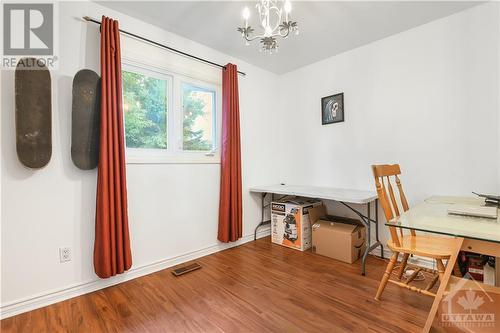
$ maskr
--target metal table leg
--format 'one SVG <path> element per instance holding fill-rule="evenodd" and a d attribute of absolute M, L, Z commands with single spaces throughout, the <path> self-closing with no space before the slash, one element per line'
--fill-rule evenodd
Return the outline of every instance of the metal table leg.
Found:
<path fill-rule="evenodd" d="M 379 239 L 378 222 L 378 199 L 376 199 L 375 202 L 375 214 L 376 232 L 376 240 L 380 245 L 381 251 L 380 255 L 383 260 L 384 258 L 384 249 L 383 245 L 380 241 Z"/>
<path fill-rule="evenodd" d="M 370 203 L 367 204 L 367 245 L 363 256 L 362 263 L 362 275 L 365 275 L 366 271 L 365 264 L 366 266 L 366 258 L 369 253 L 379 246 L 381 247 L 381 256 L 383 259 L 383 246 L 379 240 L 378 233 L 378 198 L 375 201 L 375 216 L 376 214 L 374 221 L 371 217 L 370 208 Z M 372 222 L 375 223 L 376 232 L 376 240 L 374 244 L 371 244 L 371 228 L 370 226 Z"/>
<path fill-rule="evenodd" d="M 366 244 L 365 251 L 362 258 L 362 274 L 364 277 L 365 273 L 366 260 L 368 253 L 369 255 L 369 250 L 371 246 L 371 225 L 370 220 L 371 216 L 370 215 L 370 210 L 371 204 L 369 201 L 367 204 L 367 219 L 365 223 L 366 229 L 366 240 L 365 238 Z M 361 220 L 364 221 L 364 219 Z"/>
<path fill-rule="evenodd" d="M 268 224 L 270 224 L 271 220 L 266 220 L 265 222 L 265 210 L 270 204 L 270 203 L 266 205 L 265 202 L 265 198 L 267 195 L 267 193 L 262 193 L 261 196 L 261 221 L 256 227 L 254 231 L 254 242 L 256 239 L 256 237 L 258 229 L 262 226 Z M 271 201 L 273 200 L 273 196 L 271 196 Z"/>
<path fill-rule="evenodd" d="M 375 201 L 375 219 L 371 219 L 371 202 L 367 202 L 367 214 L 366 216 L 361 213 L 344 202 L 339 202 L 341 203 L 359 216 L 362 222 L 366 229 L 366 246 L 365 251 L 362 257 L 362 267 L 361 274 L 365 276 L 365 269 L 366 259 L 369 253 L 379 246 L 381 247 L 381 256 L 383 259 L 383 247 L 379 240 L 378 235 L 378 198 Z M 376 233 L 376 240 L 374 244 L 371 244 L 371 223 L 375 223 Z"/>

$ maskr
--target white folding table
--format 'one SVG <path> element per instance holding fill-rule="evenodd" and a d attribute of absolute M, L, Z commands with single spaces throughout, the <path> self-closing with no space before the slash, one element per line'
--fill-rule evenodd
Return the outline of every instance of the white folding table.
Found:
<path fill-rule="evenodd" d="M 336 201 L 344 205 L 360 217 L 361 221 L 366 226 L 366 236 L 367 246 L 362 258 L 362 275 L 365 275 L 365 264 L 367 255 L 380 245 L 382 259 L 383 257 L 383 245 L 380 243 L 378 235 L 378 200 L 376 192 L 351 189 L 332 188 L 313 186 L 290 185 L 278 184 L 279 185 L 258 186 L 250 188 L 250 192 L 260 193 L 262 202 L 261 221 L 255 230 L 254 239 L 256 239 L 256 235 L 258 228 L 266 224 L 270 224 L 271 220 L 265 220 L 265 210 L 271 203 L 266 204 L 265 199 L 267 195 L 271 195 L 271 201 L 274 201 L 274 195 L 289 195 L 319 199 L 326 200 Z M 366 215 L 348 204 L 356 204 L 367 205 L 367 210 Z M 376 239 L 375 243 L 371 244 L 370 236 L 371 234 L 371 223 L 375 223 Z M 371 203 L 375 201 L 375 216 L 373 220 L 371 217 Z"/>

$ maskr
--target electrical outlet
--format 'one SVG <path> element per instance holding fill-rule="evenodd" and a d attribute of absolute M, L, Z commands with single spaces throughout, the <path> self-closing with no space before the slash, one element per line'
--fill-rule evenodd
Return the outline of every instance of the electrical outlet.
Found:
<path fill-rule="evenodd" d="M 60 261 L 61 263 L 71 261 L 71 248 L 67 247 L 62 247 L 64 248 L 59 248 Z"/>

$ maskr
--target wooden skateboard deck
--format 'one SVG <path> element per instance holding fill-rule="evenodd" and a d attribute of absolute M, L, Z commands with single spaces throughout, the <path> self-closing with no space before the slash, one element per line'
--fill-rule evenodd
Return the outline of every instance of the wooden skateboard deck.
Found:
<path fill-rule="evenodd" d="M 100 76 L 92 70 L 84 69 L 78 72 L 73 79 L 72 102 L 72 131 L 71 154 L 73 162 L 77 167 L 83 170 L 90 170 L 96 168 L 98 164 L 99 150 L 99 129 L 100 91 Z"/>
<path fill-rule="evenodd" d="M 27 167 L 36 169 L 44 167 L 50 161 L 52 149 L 51 98 L 51 78 L 49 70 L 45 66 L 34 69 L 23 68 L 23 61 L 20 61 L 16 69 L 15 76 L 15 111 L 16 133 L 16 148 L 18 157 L 21 163 Z M 25 58 L 26 64 L 37 60 Z"/>

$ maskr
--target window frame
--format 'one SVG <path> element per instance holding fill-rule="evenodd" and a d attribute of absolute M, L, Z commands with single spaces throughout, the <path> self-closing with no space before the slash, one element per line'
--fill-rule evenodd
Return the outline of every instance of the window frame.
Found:
<path fill-rule="evenodd" d="M 125 147 L 125 152 L 126 164 L 220 164 L 220 150 L 221 134 L 222 112 L 222 101 L 221 86 L 195 78 L 180 74 L 165 68 L 153 66 L 149 64 L 144 64 L 126 59 L 122 59 L 122 70 L 134 72 L 165 80 L 167 81 L 167 149 L 141 148 L 133 148 Z M 214 123 L 213 134 L 213 149 L 210 151 L 195 151 L 183 150 L 183 119 L 182 96 L 182 84 L 186 84 L 203 89 L 215 92 L 215 99 L 214 104 L 215 108 L 213 118 Z M 125 137 L 125 117 L 123 117 L 124 131 Z"/>

